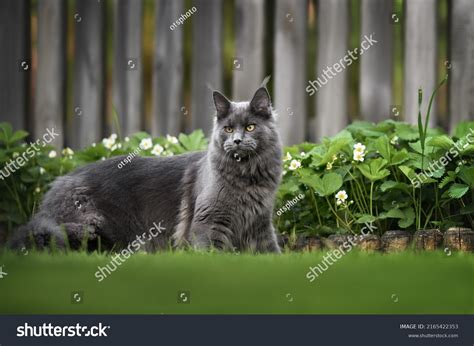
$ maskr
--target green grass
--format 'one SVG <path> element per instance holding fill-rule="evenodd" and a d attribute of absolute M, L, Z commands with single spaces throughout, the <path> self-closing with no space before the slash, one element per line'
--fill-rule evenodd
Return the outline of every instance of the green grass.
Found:
<path fill-rule="evenodd" d="M 318 265 L 325 252 L 316 253 L 275 255 L 245 255 L 202 253 L 135 254 L 103 282 L 98 282 L 94 275 L 98 265 L 104 266 L 111 258 L 104 255 L 79 253 L 49 255 L 33 253 L 24 256 L 7 253 L 0 254 L 0 264 L 9 275 L 0 280 L 0 313 L 13 314 L 97 314 L 101 313 L 122 314 L 194 314 L 198 313 L 277 314 L 469 314 L 474 313 L 473 290 L 474 258 L 473 254 L 455 253 L 449 256 L 442 252 L 431 253 L 371 254 L 357 252 L 349 253 L 332 266 L 311 284 L 306 278 L 308 267 Z M 191 292 L 191 304 L 177 304 L 177 293 L 182 290 Z M 80 304 L 72 304 L 70 295 L 72 291 L 84 291 L 84 301 Z"/>

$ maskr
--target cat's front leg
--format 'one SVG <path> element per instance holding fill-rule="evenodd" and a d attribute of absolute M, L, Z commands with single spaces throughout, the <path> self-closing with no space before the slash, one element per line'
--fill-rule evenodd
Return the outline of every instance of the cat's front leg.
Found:
<path fill-rule="evenodd" d="M 276 234 L 273 226 L 270 221 L 268 224 L 263 226 L 258 230 L 256 234 L 257 246 L 256 250 L 260 253 L 267 253 L 267 252 L 280 254 L 281 252 L 280 248 L 278 244 Z"/>
<path fill-rule="evenodd" d="M 189 241 L 195 248 L 202 249 L 207 249 L 211 248 L 216 249 L 222 251 L 234 251 L 235 249 L 231 239 L 231 231 L 227 228 L 223 226 L 208 224 L 193 223 L 191 229 L 191 233 Z"/>

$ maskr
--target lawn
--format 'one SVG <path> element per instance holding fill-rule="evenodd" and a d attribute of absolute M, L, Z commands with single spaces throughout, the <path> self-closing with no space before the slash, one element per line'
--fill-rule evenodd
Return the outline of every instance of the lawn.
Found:
<path fill-rule="evenodd" d="M 108 277 L 100 283 L 94 275 L 98 266 L 105 266 L 111 259 L 104 255 L 80 253 L 61 254 L 29 253 L 23 256 L 5 252 L 0 255 L 0 264 L 8 275 L 0 280 L 0 313 L 15 314 L 193 314 L 201 313 L 210 314 L 453 314 L 474 313 L 473 289 L 474 285 L 474 255 L 463 253 L 446 254 L 442 252 L 429 253 L 371 254 L 356 252 L 347 254 L 311 283 L 305 278 L 309 267 L 319 264 L 325 252 L 299 254 L 295 253 L 280 255 L 246 255 L 202 253 L 135 254 Z M 188 295 L 184 304 L 177 296 L 182 291 Z M 76 293 L 83 295 L 77 304 L 72 297 Z"/>

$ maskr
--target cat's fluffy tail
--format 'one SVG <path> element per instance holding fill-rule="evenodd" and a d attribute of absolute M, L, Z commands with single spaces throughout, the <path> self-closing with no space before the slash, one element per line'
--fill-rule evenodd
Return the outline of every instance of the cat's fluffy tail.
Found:
<path fill-rule="evenodd" d="M 43 250 L 50 247 L 55 246 L 61 249 L 67 248 L 67 237 L 65 232 L 53 219 L 41 216 L 37 216 L 27 224 L 19 227 L 18 229 L 14 231 L 12 236 L 7 242 L 7 247 L 13 250 L 32 249 Z"/>

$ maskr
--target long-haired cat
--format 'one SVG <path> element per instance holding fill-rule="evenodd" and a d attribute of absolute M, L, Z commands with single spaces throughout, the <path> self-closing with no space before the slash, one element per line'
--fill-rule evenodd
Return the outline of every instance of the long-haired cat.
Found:
<path fill-rule="evenodd" d="M 121 169 L 116 168 L 123 157 L 116 157 L 80 168 L 68 175 L 57 178 L 44 198 L 39 211 L 28 224 L 17 230 L 10 242 L 10 247 L 17 248 L 34 246 L 41 249 L 54 244 L 59 247 L 79 248 L 86 238 L 89 249 L 97 248 L 99 237 L 101 249 L 119 250 L 136 243 L 137 237 L 145 233 L 159 223 L 161 229 L 143 245 L 145 250 L 152 251 L 172 247 L 190 247 L 198 249 L 215 248 L 228 251 L 280 252 L 272 222 L 272 214 L 275 194 L 281 178 L 281 145 L 269 94 L 265 87 L 259 87 L 250 102 L 232 102 L 215 90 L 213 94 L 216 111 L 213 131 L 208 150 L 176 156 L 155 158 L 136 157 Z"/>

